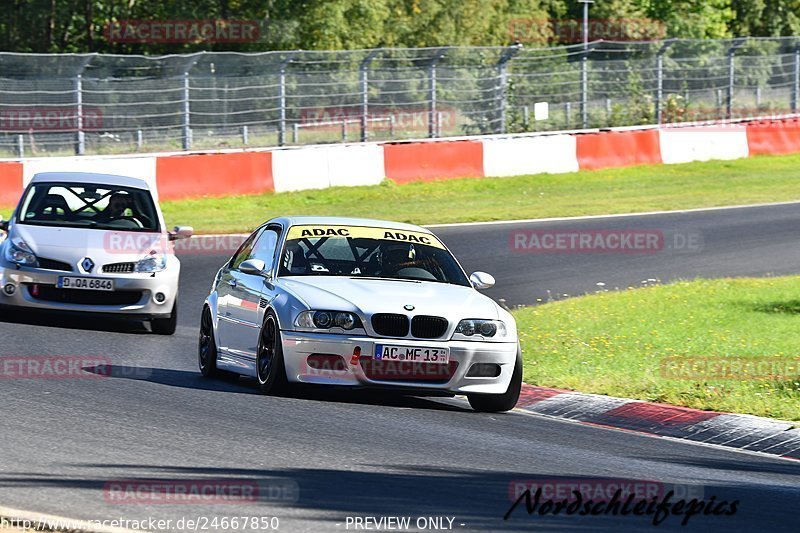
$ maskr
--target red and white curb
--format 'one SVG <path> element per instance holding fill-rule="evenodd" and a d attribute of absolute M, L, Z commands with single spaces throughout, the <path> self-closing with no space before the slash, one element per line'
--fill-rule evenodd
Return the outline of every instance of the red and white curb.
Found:
<path fill-rule="evenodd" d="M 754 452 L 761 452 L 786 458 L 800 460 L 800 428 L 796 428 L 789 422 L 747 415 L 713 412 L 623 398 L 581 393 L 524 384 L 516 410 L 591 425 L 601 426 L 658 436 L 687 440 L 705 444 L 712 444 Z"/>

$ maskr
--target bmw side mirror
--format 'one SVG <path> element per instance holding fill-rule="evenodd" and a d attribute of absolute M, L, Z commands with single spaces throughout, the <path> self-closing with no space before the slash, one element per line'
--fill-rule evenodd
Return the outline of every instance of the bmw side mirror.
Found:
<path fill-rule="evenodd" d="M 478 271 L 471 274 L 470 279 L 469 277 L 470 282 L 475 289 L 482 290 L 492 288 L 495 284 L 495 278 L 491 275 L 487 273 Z"/>
<path fill-rule="evenodd" d="M 266 276 L 266 266 L 263 260 L 256 259 L 249 259 L 239 264 L 239 271 L 246 274 L 259 275 Z"/>
<path fill-rule="evenodd" d="M 180 240 L 190 238 L 193 234 L 193 227 L 189 226 L 175 226 L 172 231 L 168 233 L 170 241 Z"/>

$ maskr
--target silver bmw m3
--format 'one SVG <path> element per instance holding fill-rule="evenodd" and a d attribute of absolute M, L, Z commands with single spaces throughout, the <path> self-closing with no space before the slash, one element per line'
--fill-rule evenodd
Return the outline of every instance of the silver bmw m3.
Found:
<path fill-rule="evenodd" d="M 479 271 L 468 277 L 453 255 L 435 235 L 422 227 L 376 220 L 320 217 L 273 218 L 254 231 L 218 272 L 202 312 L 199 346 L 199 367 L 207 378 L 225 372 L 255 377 L 263 393 L 272 394 L 295 382 L 344 386 L 394 388 L 422 394 L 465 394 L 475 410 L 495 412 L 511 410 L 518 400 L 522 378 L 522 362 L 514 318 L 491 299 L 477 291 L 494 285 L 493 277 Z"/>

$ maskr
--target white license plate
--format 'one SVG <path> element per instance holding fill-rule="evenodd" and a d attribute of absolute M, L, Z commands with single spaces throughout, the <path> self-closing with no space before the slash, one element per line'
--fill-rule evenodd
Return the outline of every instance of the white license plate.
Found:
<path fill-rule="evenodd" d="M 81 277 L 72 277 L 62 276 L 58 278 L 57 287 L 65 289 L 93 290 L 106 291 L 114 291 L 114 281 L 110 279 L 91 278 Z"/>
<path fill-rule="evenodd" d="M 375 359 L 383 361 L 405 361 L 426 363 L 449 364 L 449 348 L 440 348 L 409 346 L 378 344 L 375 347 Z"/>

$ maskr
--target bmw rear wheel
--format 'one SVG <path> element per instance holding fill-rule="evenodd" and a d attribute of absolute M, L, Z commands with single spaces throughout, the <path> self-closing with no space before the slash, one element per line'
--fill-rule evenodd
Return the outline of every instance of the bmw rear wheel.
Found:
<path fill-rule="evenodd" d="M 198 362 L 201 373 L 204 377 L 216 377 L 219 373 L 217 366 L 217 353 L 216 344 L 214 336 L 212 316 L 209 307 L 204 307 L 201 319 L 198 347 Z"/>

